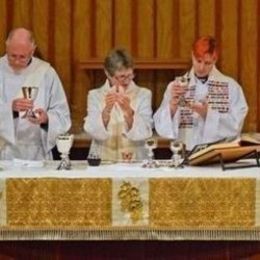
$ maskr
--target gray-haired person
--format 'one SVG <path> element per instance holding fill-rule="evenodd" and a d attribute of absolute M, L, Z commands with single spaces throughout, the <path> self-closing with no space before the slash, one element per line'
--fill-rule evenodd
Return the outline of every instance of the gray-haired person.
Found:
<path fill-rule="evenodd" d="M 105 59 L 104 65 L 104 69 L 107 79 L 104 84 L 100 88 L 89 91 L 88 96 L 87 116 L 85 117 L 84 129 L 92 138 L 91 148 L 89 154 L 94 154 L 98 153 L 102 160 L 122 160 L 126 156 L 132 157 L 132 159 L 140 160 L 145 157 L 144 140 L 148 138 L 152 135 L 152 125 L 151 90 L 137 86 L 134 81 L 133 61 L 129 54 L 123 49 L 113 49 Z"/>

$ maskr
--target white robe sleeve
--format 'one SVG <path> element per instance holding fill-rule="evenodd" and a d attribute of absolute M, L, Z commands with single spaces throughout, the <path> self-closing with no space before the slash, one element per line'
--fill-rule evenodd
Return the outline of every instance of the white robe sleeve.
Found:
<path fill-rule="evenodd" d="M 15 126 L 14 128 L 15 123 L 13 115 L 12 107 L 12 103 L 8 102 L 10 103 L 5 102 L 3 98 L 3 90 L 4 84 L 2 75 L 0 75 L 0 137 L 3 143 L 4 142 L 5 142 L 13 144 L 15 143 Z"/>
<path fill-rule="evenodd" d="M 50 93 L 46 93 L 48 101 L 48 105 L 46 109 L 48 116 L 48 127 L 47 131 L 42 128 L 42 133 L 43 143 L 47 152 L 48 152 L 54 147 L 56 143 L 56 139 L 58 135 L 66 133 L 70 129 L 71 125 L 70 113 L 69 108 L 64 90 L 60 80 L 56 72 L 51 68 L 49 73 L 47 73 L 47 78 L 45 84 L 50 84 Z"/>
<path fill-rule="evenodd" d="M 3 103 L 0 96 L 0 137 L 2 140 L 3 141 L 11 144 L 15 144 L 15 120 L 13 117 L 12 105 L 10 104 Z"/>
<path fill-rule="evenodd" d="M 156 131 L 160 136 L 171 139 L 174 139 L 178 137 L 179 128 L 179 124 L 180 112 L 178 108 L 174 116 L 172 117 L 170 108 L 171 92 L 171 82 L 167 87 L 167 88 L 164 94 L 163 100 L 160 106 L 154 115 L 154 122 Z"/>
<path fill-rule="evenodd" d="M 203 137 L 203 142 L 209 142 L 228 137 L 234 137 L 239 136 L 242 129 L 243 123 L 248 110 L 248 107 L 242 90 L 238 83 L 231 79 L 230 78 L 229 95 L 229 111 L 226 113 L 220 113 L 216 110 L 213 110 L 209 108 L 205 122 Z"/>
<path fill-rule="evenodd" d="M 152 113 L 151 102 L 152 96 L 151 91 L 147 90 L 148 89 L 144 89 L 140 91 L 140 95 L 138 99 L 138 103 L 135 109 L 134 110 L 134 115 L 132 128 L 130 130 L 126 129 L 125 130 L 125 134 L 127 138 L 133 141 L 141 141 L 146 139 L 152 136 Z"/>
<path fill-rule="evenodd" d="M 109 138 L 110 136 L 104 125 L 102 117 L 102 111 L 103 109 L 101 104 L 102 100 L 99 99 L 103 98 L 99 95 L 99 90 L 90 90 L 88 96 L 88 100 L 87 115 L 84 120 L 85 120 L 84 125 L 84 130 L 94 139 L 98 140 L 103 141 Z"/>

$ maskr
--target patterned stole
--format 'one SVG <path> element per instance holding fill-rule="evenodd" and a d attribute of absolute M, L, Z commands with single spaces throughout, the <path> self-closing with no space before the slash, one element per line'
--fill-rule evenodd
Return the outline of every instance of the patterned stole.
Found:
<path fill-rule="evenodd" d="M 110 138 L 104 142 L 102 149 L 102 157 L 105 160 L 119 160 L 119 161 L 123 159 L 122 153 L 133 153 L 133 159 L 135 159 L 135 147 L 132 142 L 126 137 L 124 133 L 128 127 L 123 115 L 123 113 L 119 105 L 113 107 L 111 113 L 110 120 L 107 126 L 107 129 L 110 134 Z M 136 98 L 140 89 L 132 82 L 125 91 L 125 94 L 130 98 L 130 104 L 133 109 L 136 107 Z M 113 88 L 108 91 L 114 91 Z"/>

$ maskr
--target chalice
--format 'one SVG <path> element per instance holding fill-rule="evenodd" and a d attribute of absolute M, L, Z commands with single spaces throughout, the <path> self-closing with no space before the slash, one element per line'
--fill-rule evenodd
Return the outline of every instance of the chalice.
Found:
<path fill-rule="evenodd" d="M 30 86 L 23 86 L 22 89 L 23 97 L 26 99 L 34 101 L 36 99 L 38 92 L 38 87 Z M 36 116 L 32 109 L 28 109 L 30 110 L 27 110 L 24 116 L 23 117 L 23 118 L 30 117 L 36 117 Z"/>
<path fill-rule="evenodd" d="M 189 77 L 185 76 L 177 76 L 176 78 L 175 76 L 175 81 L 176 81 L 178 85 L 186 90 L 187 90 L 189 83 Z M 180 95 L 179 105 L 183 107 L 187 104 L 186 103 L 185 97 L 183 94 L 181 97 Z"/>
<path fill-rule="evenodd" d="M 156 147 L 157 149 L 157 140 L 154 138 L 150 138 L 145 141 L 145 147 L 148 151 L 148 162 L 147 160 L 143 163 L 143 167 L 152 168 L 158 167 L 158 166 L 155 160 L 154 159 L 154 153 L 153 151 Z"/>
<path fill-rule="evenodd" d="M 176 140 L 174 140 L 170 142 L 170 149 L 172 152 L 172 163 L 174 168 L 176 168 L 183 167 L 183 163 L 185 158 L 185 145 L 183 143 Z"/>
<path fill-rule="evenodd" d="M 71 168 L 71 163 L 69 157 L 70 150 L 72 146 L 74 138 L 74 135 L 64 134 L 59 136 L 58 136 L 56 140 L 56 143 L 58 151 L 61 153 L 61 161 L 57 169 L 58 170 L 70 170 Z"/>

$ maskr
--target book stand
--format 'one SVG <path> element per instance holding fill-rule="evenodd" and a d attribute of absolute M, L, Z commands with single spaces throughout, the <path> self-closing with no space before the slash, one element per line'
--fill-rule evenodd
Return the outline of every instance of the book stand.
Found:
<path fill-rule="evenodd" d="M 209 158 L 209 160 L 217 159 L 220 162 L 222 170 L 225 171 L 225 170 L 238 169 L 254 167 L 260 167 L 259 153 L 257 150 L 253 150 L 237 158 L 236 157 L 236 161 L 225 161 L 221 153 L 219 153 Z M 237 162 L 242 159 L 250 159 L 254 158 L 256 162 L 254 163 L 256 164 L 250 164 L 245 163 L 243 164 Z"/>

